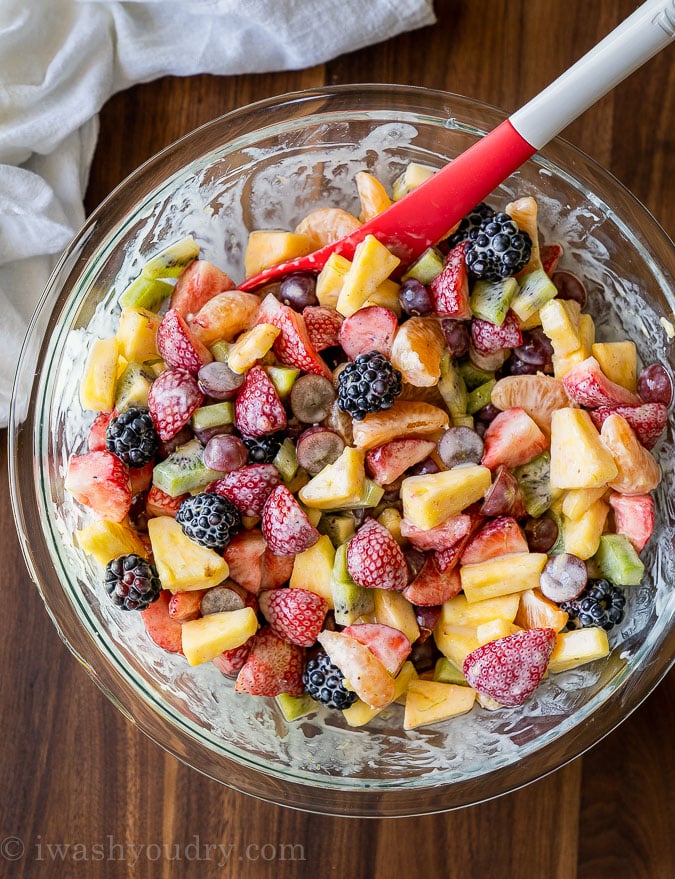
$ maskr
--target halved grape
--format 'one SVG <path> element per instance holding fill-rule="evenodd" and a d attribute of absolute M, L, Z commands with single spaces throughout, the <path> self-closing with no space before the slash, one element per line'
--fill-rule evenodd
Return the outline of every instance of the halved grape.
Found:
<path fill-rule="evenodd" d="M 297 439 L 296 452 L 299 465 L 305 469 L 312 476 L 317 474 L 326 466 L 335 462 L 345 448 L 345 443 L 341 436 L 334 431 L 317 425 L 304 431 Z"/>
<path fill-rule="evenodd" d="M 441 327 L 448 347 L 452 356 L 456 358 L 460 358 L 465 356 L 469 350 L 470 336 L 467 322 L 448 318 L 441 321 Z"/>
<path fill-rule="evenodd" d="M 420 281 L 414 278 L 409 278 L 401 284 L 399 291 L 399 300 L 403 311 L 410 315 L 425 315 L 433 311 L 434 305 L 433 300 L 429 291 Z"/>
<path fill-rule="evenodd" d="M 482 458 L 484 449 L 483 441 L 476 431 L 468 427 L 456 426 L 445 431 L 438 442 L 438 453 L 440 458 L 449 469 L 461 464 L 470 463 L 479 464 Z"/>
<path fill-rule="evenodd" d="M 579 303 L 583 309 L 587 300 L 586 291 L 583 282 L 575 275 L 566 271 L 558 271 L 553 274 L 551 279 L 558 290 L 558 298 L 565 300 L 573 300 Z"/>
<path fill-rule="evenodd" d="M 637 385 L 637 392 L 643 401 L 649 403 L 660 403 L 666 406 L 670 405 L 673 395 L 673 387 L 671 378 L 665 368 L 660 364 L 654 363 L 644 369 L 639 375 Z"/>
<path fill-rule="evenodd" d="M 553 348 L 549 339 L 540 327 L 534 329 L 523 334 L 523 344 L 512 351 L 513 355 L 525 363 L 536 365 L 542 371 L 552 371 L 552 366 Z"/>
<path fill-rule="evenodd" d="M 203 462 L 208 468 L 222 472 L 231 472 L 239 469 L 247 463 L 248 451 L 242 440 L 237 436 L 219 434 L 210 439 L 205 446 L 203 454 Z"/>
<path fill-rule="evenodd" d="M 234 398 L 237 394 L 244 381 L 245 377 L 234 372 L 224 363 L 219 361 L 213 361 L 201 367 L 197 377 L 200 390 L 207 396 L 215 400 L 229 400 Z"/>
<path fill-rule="evenodd" d="M 558 538 L 559 532 L 558 524 L 549 515 L 536 518 L 531 518 L 525 523 L 524 530 L 530 552 L 541 553 L 547 553 L 555 544 Z"/>
<path fill-rule="evenodd" d="M 573 600 L 579 596 L 586 586 L 588 576 L 585 562 L 575 555 L 568 553 L 562 553 L 549 559 L 544 567 L 540 579 L 540 588 L 544 596 L 557 603 Z"/>
<path fill-rule="evenodd" d="M 316 279 L 314 275 L 307 273 L 291 273 L 281 281 L 278 292 L 274 293 L 282 303 L 301 313 L 305 307 L 318 305 L 316 294 Z"/>

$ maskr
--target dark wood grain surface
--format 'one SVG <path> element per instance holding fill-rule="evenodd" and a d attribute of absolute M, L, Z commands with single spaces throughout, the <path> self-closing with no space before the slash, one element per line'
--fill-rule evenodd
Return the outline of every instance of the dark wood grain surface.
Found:
<path fill-rule="evenodd" d="M 675 759 L 673 749 L 675 683 L 672 675 L 615 731 L 583 757 L 538 782 L 498 800 L 444 815 L 398 820 L 337 819 L 314 816 L 258 802 L 209 781 L 165 753 L 136 730 L 98 690 L 59 639 L 26 572 L 15 535 L 8 498 L 6 443 L 2 437 L 0 539 L 2 566 L 0 758 L 0 877 L 240 877 L 352 877 L 356 879 L 389 879 L 393 876 L 510 879 L 668 879 L 675 875 L 674 824 Z M 512 111 L 544 86 L 637 6 L 633 0 L 436 0 L 438 24 L 304 71 L 240 77 L 168 78 L 117 94 L 102 111 L 100 136 L 86 199 L 90 211 L 139 163 L 198 124 L 255 99 L 314 85 L 372 81 L 410 83 L 464 93 Z M 649 207 L 672 237 L 675 226 L 675 106 L 675 59 L 672 48 L 654 59 L 567 129 L 566 137 L 607 167 Z"/>

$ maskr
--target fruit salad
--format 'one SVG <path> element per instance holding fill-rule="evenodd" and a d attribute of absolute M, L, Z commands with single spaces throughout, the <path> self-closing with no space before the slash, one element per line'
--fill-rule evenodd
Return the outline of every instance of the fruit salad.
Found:
<path fill-rule="evenodd" d="M 100 599 L 141 617 L 150 640 L 191 666 L 212 662 L 238 693 L 276 699 L 287 721 L 318 711 L 342 712 L 348 726 L 362 726 L 396 702 L 406 731 L 479 709 L 504 710 L 525 703 L 545 677 L 606 658 L 626 611 L 626 592 L 643 581 L 642 553 L 655 528 L 654 492 L 662 476 L 654 449 L 666 426 L 673 384 L 660 363 L 641 365 L 631 339 L 597 339 L 582 279 L 563 268 L 565 242 L 540 241 L 536 200 L 527 194 L 503 207 L 482 203 L 412 264 L 405 265 L 372 235 L 362 240 L 351 261 L 334 253 L 319 274 L 292 274 L 255 292 L 245 292 L 189 238 L 167 244 L 120 295 L 117 332 L 92 343 L 80 390 L 81 407 L 92 414 L 86 450 L 69 459 L 65 487 L 88 512 L 76 542 L 100 564 Z M 346 235 L 425 179 L 432 170 L 412 163 L 389 191 L 368 172 L 357 174 L 360 217 L 334 206 L 314 210 L 293 230 L 256 230 L 250 235 L 244 261 L 247 277 Z"/>

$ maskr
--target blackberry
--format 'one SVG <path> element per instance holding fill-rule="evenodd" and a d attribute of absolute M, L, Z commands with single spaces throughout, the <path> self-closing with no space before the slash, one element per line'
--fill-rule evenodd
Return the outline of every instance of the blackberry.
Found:
<path fill-rule="evenodd" d="M 466 264 L 471 274 L 477 278 L 494 281 L 516 274 L 529 261 L 532 244 L 529 234 L 521 230 L 507 213 L 498 213 L 491 217 L 487 217 L 478 227 L 469 233 L 465 257 Z"/>
<path fill-rule="evenodd" d="M 583 593 L 576 599 L 560 604 L 561 609 L 569 614 L 567 625 L 568 629 L 598 626 L 608 631 L 621 622 L 624 616 L 625 596 L 621 589 L 605 579 L 590 581 Z"/>
<path fill-rule="evenodd" d="M 332 663 L 325 652 L 321 652 L 313 659 L 309 660 L 303 673 L 303 682 L 306 692 L 316 701 L 320 702 L 328 707 L 340 710 L 346 709 L 356 701 L 357 697 L 356 693 L 344 687 L 342 672 Z"/>
<path fill-rule="evenodd" d="M 106 432 L 106 449 L 114 454 L 126 464 L 132 467 L 141 467 L 153 460 L 157 452 L 159 444 L 159 438 L 148 409 L 141 407 L 131 407 L 110 420 Z"/>
<path fill-rule="evenodd" d="M 338 375 L 338 407 L 356 420 L 361 420 L 369 413 L 391 408 L 395 398 L 402 392 L 402 377 L 400 371 L 394 368 L 388 359 L 376 350 L 369 353 L 359 355 L 356 360 L 346 365 Z"/>
<path fill-rule="evenodd" d="M 451 249 L 468 238 L 471 232 L 478 229 L 482 222 L 486 219 L 493 217 L 495 213 L 494 209 L 484 202 L 480 202 L 460 221 L 459 225 L 454 233 L 445 240 Z"/>
<path fill-rule="evenodd" d="M 254 464 L 271 463 L 276 456 L 282 443 L 280 438 L 277 435 L 271 434 L 258 437 L 250 437 L 242 436 L 242 439 L 248 451 L 249 459 L 250 463 Z"/>
<path fill-rule="evenodd" d="M 117 557 L 108 562 L 105 571 L 105 587 L 108 594 L 114 603 L 124 610 L 142 610 L 158 599 L 161 589 L 161 584 L 156 569 L 145 559 L 135 554 L 130 554 Z"/>
<path fill-rule="evenodd" d="M 222 552 L 235 534 L 242 529 L 241 514 L 235 506 L 226 498 L 212 492 L 203 492 L 187 498 L 182 502 L 175 518 L 187 536 L 203 546 Z"/>

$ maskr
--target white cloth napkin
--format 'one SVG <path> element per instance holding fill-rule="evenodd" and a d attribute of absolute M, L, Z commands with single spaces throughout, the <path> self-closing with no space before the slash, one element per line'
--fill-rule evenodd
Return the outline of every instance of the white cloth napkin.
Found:
<path fill-rule="evenodd" d="M 97 114 L 110 95 L 133 84 L 166 75 L 182 76 L 202 73 L 229 75 L 308 67 L 403 32 L 434 23 L 433 0 L 132 0 L 128 3 L 105 0 L 0 0 L 0 351 L 0 428 L 7 425 L 12 382 L 25 329 L 56 260 L 84 220 L 83 197 L 98 132 Z"/>

